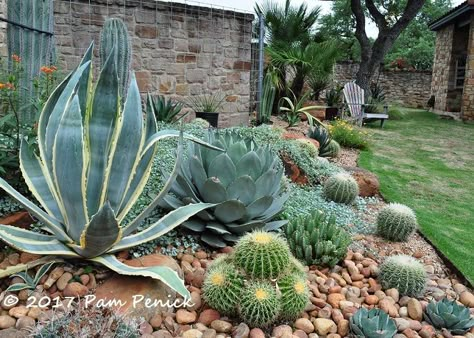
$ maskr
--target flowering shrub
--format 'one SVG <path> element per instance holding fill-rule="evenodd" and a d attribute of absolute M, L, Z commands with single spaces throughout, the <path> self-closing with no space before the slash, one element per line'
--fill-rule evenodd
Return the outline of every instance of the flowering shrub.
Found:
<path fill-rule="evenodd" d="M 355 126 L 344 120 L 338 119 L 329 125 L 329 130 L 332 137 L 335 140 L 342 146 L 344 147 L 360 149 L 364 149 L 368 148 L 369 144 L 369 133 L 365 131 L 360 128 Z"/>

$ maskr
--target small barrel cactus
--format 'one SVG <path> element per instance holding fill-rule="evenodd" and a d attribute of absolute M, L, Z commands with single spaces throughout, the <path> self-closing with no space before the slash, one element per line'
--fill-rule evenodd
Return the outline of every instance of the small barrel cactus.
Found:
<path fill-rule="evenodd" d="M 277 234 L 261 231 L 254 231 L 241 238 L 235 247 L 234 258 L 235 264 L 245 270 L 245 272 L 254 278 L 276 278 L 286 270 L 290 264 L 291 254 L 288 245 L 284 239 Z"/>
<path fill-rule="evenodd" d="M 462 335 L 472 328 L 474 325 L 474 319 L 470 317 L 470 312 L 468 308 L 459 304 L 455 300 L 451 301 L 445 298 L 440 301 L 428 304 L 423 314 L 424 319 L 430 324 L 439 329 L 447 329 L 453 335 Z"/>
<path fill-rule="evenodd" d="M 290 223 L 286 225 L 285 230 L 286 235 L 291 250 L 296 257 L 310 265 L 328 266 L 332 267 L 345 257 L 348 246 L 351 242 L 351 237 L 341 228 L 336 225 L 335 218 L 327 215 L 320 211 L 314 211 L 311 215 L 299 217 L 290 221 Z"/>
<path fill-rule="evenodd" d="M 402 296 L 418 297 L 423 295 L 425 289 L 427 276 L 423 264 L 411 256 L 403 255 L 395 255 L 387 258 L 383 264 L 380 267 L 379 279 L 381 284 L 384 289 L 396 288 Z"/>
<path fill-rule="evenodd" d="M 358 195 L 359 193 L 359 188 L 357 183 L 353 177 L 349 174 L 345 173 L 339 173 L 332 176 L 325 182 L 324 187 L 324 194 L 326 198 L 337 203 L 352 204 Z"/>
<path fill-rule="evenodd" d="M 280 313 L 280 302 L 276 290 L 271 283 L 264 281 L 252 281 L 247 284 L 245 289 L 242 293 L 239 306 L 239 313 L 243 321 L 251 326 L 260 328 L 269 326 L 271 324 L 276 320 Z"/>
<path fill-rule="evenodd" d="M 282 278 L 277 281 L 278 286 L 281 293 L 281 309 L 282 317 L 289 319 L 294 319 L 298 317 L 304 310 L 309 301 L 309 290 L 306 283 L 306 278 L 297 274 L 290 274 Z"/>
<path fill-rule="evenodd" d="M 223 314 L 230 315 L 235 314 L 237 305 L 240 301 L 242 291 L 244 287 L 244 278 L 234 266 L 225 258 L 218 258 L 210 267 L 203 284 L 203 298 L 210 306 Z"/>
<path fill-rule="evenodd" d="M 380 211 L 377 218 L 377 231 L 379 235 L 386 239 L 393 241 L 406 241 L 409 237 L 417 228 L 417 221 L 416 216 L 412 209 L 404 205 L 396 203 L 391 203 Z"/>
<path fill-rule="evenodd" d="M 388 316 L 385 312 L 379 309 L 374 309 L 368 310 L 365 308 L 361 308 L 351 317 L 349 323 L 352 336 L 356 338 L 392 338 L 397 332 L 396 322 Z"/>

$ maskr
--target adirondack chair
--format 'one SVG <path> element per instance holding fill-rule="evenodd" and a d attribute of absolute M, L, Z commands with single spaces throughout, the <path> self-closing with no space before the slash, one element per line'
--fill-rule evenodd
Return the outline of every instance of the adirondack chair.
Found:
<path fill-rule="evenodd" d="M 344 87 L 343 91 L 345 99 L 345 103 L 348 107 L 351 117 L 354 120 L 361 126 L 364 120 L 381 120 L 381 127 L 383 127 L 384 122 L 389 118 L 388 113 L 388 106 L 384 105 L 384 113 L 382 114 L 365 113 L 365 107 L 370 104 L 365 104 L 365 97 L 364 90 L 360 87 L 354 82 L 348 82 Z"/>

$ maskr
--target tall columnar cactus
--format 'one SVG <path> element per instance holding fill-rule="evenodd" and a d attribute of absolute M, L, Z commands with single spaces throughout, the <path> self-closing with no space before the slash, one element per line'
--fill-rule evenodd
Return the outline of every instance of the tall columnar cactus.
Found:
<path fill-rule="evenodd" d="M 257 119 L 259 124 L 266 123 L 270 122 L 274 102 L 276 93 L 276 89 L 273 83 L 272 77 L 270 73 L 267 73 L 264 80 L 263 87 L 263 91 L 261 99 L 260 107 L 258 112 Z"/>
<path fill-rule="evenodd" d="M 351 243 L 351 237 L 343 229 L 336 225 L 335 218 L 324 214 L 320 211 L 316 211 L 309 216 L 302 216 L 292 220 L 286 225 L 285 230 L 286 235 L 291 250 L 298 259 L 305 261 L 308 265 L 333 266 L 343 259 L 346 254 L 348 245 Z"/>
<path fill-rule="evenodd" d="M 352 204 L 359 193 L 359 188 L 357 183 L 353 177 L 349 174 L 345 173 L 339 173 L 332 176 L 325 182 L 324 187 L 324 194 L 328 199 L 337 203 Z"/>
<path fill-rule="evenodd" d="M 290 262 L 291 254 L 288 246 L 285 240 L 279 236 L 275 234 L 262 231 L 255 231 L 242 237 L 235 247 L 235 253 L 234 258 L 236 265 L 244 269 L 246 273 L 255 278 L 277 278 L 283 271 L 287 269 Z"/>
<path fill-rule="evenodd" d="M 390 256 L 380 267 L 379 281 L 384 289 L 396 288 L 403 295 L 414 297 L 422 296 L 425 289 L 427 276 L 423 264 L 411 256 L 404 255 Z"/>
<path fill-rule="evenodd" d="M 128 87 L 132 53 L 131 44 L 128 33 L 126 24 L 120 18 L 112 18 L 106 20 L 100 35 L 100 53 L 101 67 L 103 67 L 111 52 L 113 55 L 113 59 L 115 62 L 120 85 L 120 91 L 122 99 L 126 97 L 126 91 Z"/>
<path fill-rule="evenodd" d="M 377 232 L 382 237 L 392 241 L 406 241 L 409 237 L 417 228 L 417 221 L 416 216 L 412 209 L 404 205 L 396 203 L 391 203 L 380 211 L 377 218 Z"/>
<path fill-rule="evenodd" d="M 266 327 L 273 323 L 278 317 L 280 313 L 280 303 L 275 289 L 272 284 L 266 281 L 251 281 L 246 287 L 242 294 L 239 306 L 239 314 L 246 323 L 254 327 Z"/>
<path fill-rule="evenodd" d="M 22 123 L 30 123 L 35 122 L 36 112 L 34 105 L 33 94 L 35 93 L 33 79 L 39 75 L 41 66 L 50 65 L 55 59 L 54 36 L 46 33 L 53 33 L 54 22 L 53 13 L 53 0 L 29 1 L 7 0 L 7 17 L 10 21 L 45 32 L 44 33 L 20 27 L 9 23 L 7 26 L 7 40 L 8 52 L 11 57 L 14 53 L 20 57 L 23 71 L 20 80 L 20 92 L 19 96 L 20 104 L 20 117 Z"/>

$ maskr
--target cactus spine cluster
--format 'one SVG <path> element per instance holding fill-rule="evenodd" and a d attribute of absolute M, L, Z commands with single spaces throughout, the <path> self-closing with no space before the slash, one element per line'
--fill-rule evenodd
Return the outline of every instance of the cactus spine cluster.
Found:
<path fill-rule="evenodd" d="M 418 297 L 423 295 L 425 289 L 427 276 L 423 264 L 411 256 L 405 255 L 395 255 L 387 258 L 384 263 L 380 267 L 380 272 L 379 277 L 380 283 L 384 289 L 396 288 L 402 296 Z"/>
<path fill-rule="evenodd" d="M 236 265 L 245 270 L 251 277 L 264 279 L 269 278 L 273 279 L 280 275 L 287 268 L 290 261 L 291 254 L 288 245 L 284 239 L 277 235 L 262 231 L 255 231 L 244 236 L 237 244 L 235 248 L 235 256 L 234 258 Z"/>
<path fill-rule="evenodd" d="M 299 217 L 290 221 L 285 228 L 285 232 L 291 250 L 296 257 L 310 265 L 328 266 L 332 267 L 345 257 L 348 245 L 351 243 L 351 237 L 343 229 L 336 225 L 335 218 L 327 215 L 320 211 L 316 211 L 309 215 Z"/>
<path fill-rule="evenodd" d="M 35 122 L 36 112 L 33 106 L 33 96 L 35 92 L 33 79 L 38 76 L 41 67 L 49 65 L 55 60 L 54 36 L 26 29 L 9 23 L 7 26 L 7 43 L 9 56 L 18 55 L 21 59 L 21 64 L 23 71 L 20 81 L 19 92 L 20 90 L 19 100 L 20 118 L 22 123 L 31 123 Z M 10 21 L 43 31 L 53 33 L 54 22 L 53 11 L 53 0 L 33 1 L 29 1 L 7 0 L 7 16 Z"/>
<path fill-rule="evenodd" d="M 128 87 L 132 53 L 131 44 L 128 33 L 126 24 L 120 18 L 112 18 L 106 20 L 100 35 L 100 54 L 101 66 L 102 68 L 109 56 L 114 59 L 119 80 L 120 86 L 120 92 L 123 100 L 126 96 L 126 90 Z"/>
<path fill-rule="evenodd" d="M 288 246 L 282 237 L 276 234 L 256 231 L 243 236 L 238 242 L 232 255 L 222 258 L 218 258 L 209 268 L 203 285 L 203 297 L 210 306 L 223 313 L 230 315 L 239 315 L 242 320 L 253 327 L 266 327 L 279 318 L 286 319 L 294 319 L 304 310 L 309 300 L 309 292 L 303 266 L 292 256 Z"/>
<path fill-rule="evenodd" d="M 404 205 L 396 203 L 391 203 L 380 211 L 377 218 L 377 231 L 379 235 L 386 239 L 393 241 L 406 241 L 417 228 L 417 221 L 416 216 L 412 209 Z"/>
<path fill-rule="evenodd" d="M 328 199 L 337 203 L 352 204 L 359 193 L 359 188 L 357 183 L 353 177 L 349 174 L 345 173 L 339 173 L 332 176 L 325 182 L 324 187 L 324 194 Z"/>
<path fill-rule="evenodd" d="M 246 290 L 242 294 L 239 309 L 239 313 L 241 317 L 248 325 L 256 327 L 266 327 L 273 323 L 278 317 L 280 313 L 280 302 L 275 289 L 271 283 L 267 281 L 261 281 L 256 280 L 249 282 L 246 286 Z"/>

